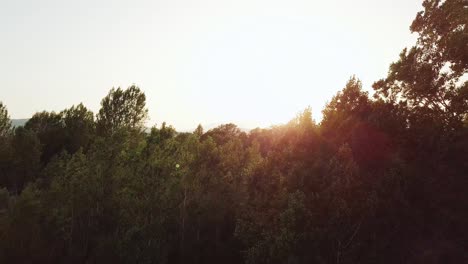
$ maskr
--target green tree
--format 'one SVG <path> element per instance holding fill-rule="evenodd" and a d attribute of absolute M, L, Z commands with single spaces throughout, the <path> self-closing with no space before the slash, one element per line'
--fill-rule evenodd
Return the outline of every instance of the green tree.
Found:
<path fill-rule="evenodd" d="M 123 91 L 120 87 L 116 89 L 112 88 L 109 93 L 101 102 L 101 108 L 97 116 L 97 128 L 100 135 L 105 135 L 112 134 L 122 128 L 127 128 L 139 130 L 144 130 L 144 123 L 147 119 L 148 111 L 146 107 L 146 97 L 139 87 L 133 85 Z"/>
<path fill-rule="evenodd" d="M 193 133 L 198 136 L 200 137 L 202 136 L 204 132 L 203 128 L 201 124 L 199 124 Z"/>
<path fill-rule="evenodd" d="M 87 149 L 94 135 L 95 126 L 93 113 L 87 109 L 84 105 L 80 103 L 76 106 L 72 106 L 71 108 L 64 110 L 59 114 L 62 116 L 65 131 L 64 132 L 66 136 L 65 143 L 65 149 L 70 153 L 75 153 L 79 148 L 83 148 Z"/>
<path fill-rule="evenodd" d="M 215 141 L 217 145 L 222 145 L 226 143 L 231 139 L 237 137 L 245 137 L 245 133 L 240 130 L 235 124 L 230 123 L 228 124 L 224 124 L 210 130 L 203 134 L 202 139 L 203 140 L 209 137 L 210 137 Z"/>
<path fill-rule="evenodd" d="M 44 112 L 39 112 L 33 115 L 33 117 L 26 122 L 24 128 L 36 134 L 42 146 L 41 151 L 41 160 L 44 165 L 55 155 L 59 153 L 64 150 L 65 144 L 66 136 L 64 132 L 64 124 L 60 113 L 50 112 L 42 111 Z"/>

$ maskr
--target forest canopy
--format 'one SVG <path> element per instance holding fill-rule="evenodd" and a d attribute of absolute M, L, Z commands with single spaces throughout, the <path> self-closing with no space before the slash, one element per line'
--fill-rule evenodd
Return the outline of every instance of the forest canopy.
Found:
<path fill-rule="evenodd" d="M 373 84 L 373 96 L 364 90 L 360 80 L 353 76 L 323 109 L 323 118 L 319 123 L 312 119 L 312 110 L 307 108 L 287 124 L 244 132 L 234 124 L 223 124 L 206 132 L 200 124 L 193 132 L 179 132 L 165 123 L 146 130 L 145 125 L 148 115 L 145 93 L 137 86 L 112 89 L 102 101 L 100 110 L 95 114 L 81 103 L 59 112 L 39 111 L 23 126 L 13 127 L 6 106 L 0 102 L 0 263 L 468 263 L 467 242 L 468 196 L 468 6 L 465 0 L 425 0 L 410 29 L 419 36 L 415 45 L 401 52 L 398 60 L 391 64 L 387 76 Z"/>

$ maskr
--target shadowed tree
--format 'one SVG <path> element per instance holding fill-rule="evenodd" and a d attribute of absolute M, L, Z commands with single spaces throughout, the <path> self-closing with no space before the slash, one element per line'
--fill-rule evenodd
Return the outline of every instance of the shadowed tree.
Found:
<path fill-rule="evenodd" d="M 370 111 L 370 104 L 367 92 L 362 91 L 362 82 L 355 77 L 352 77 L 347 83 L 344 89 L 336 94 L 323 110 L 323 118 L 321 122 L 321 130 L 324 136 L 328 138 L 337 140 L 339 145 L 345 141 L 349 141 L 349 136 L 355 126 L 361 121 L 366 120 L 367 117 Z"/>
<path fill-rule="evenodd" d="M 66 137 L 65 148 L 68 153 L 75 153 L 80 147 L 87 148 L 91 140 L 94 135 L 95 126 L 93 113 L 87 109 L 84 105 L 80 103 L 76 106 L 72 106 L 71 108 L 64 110 L 60 113 L 64 124 Z"/>
<path fill-rule="evenodd" d="M 204 133 L 200 124 L 195 131 L 181 133 L 165 123 L 147 133 L 142 133 L 147 115 L 145 94 L 137 87 L 112 89 L 103 100 L 95 123 L 92 113 L 81 104 L 62 111 L 37 113 L 25 126 L 12 130 L 6 108 L 0 103 L 0 263 L 290 263 L 332 263 L 341 264 L 364 263 L 468 263 L 466 218 L 468 155 L 468 119 L 466 113 L 466 0 L 427 0 L 410 28 L 421 36 L 411 51 L 404 51 L 399 61 L 392 65 L 388 76 L 374 85 L 377 99 L 371 99 L 357 78 L 352 77 L 325 107 L 321 124 L 315 124 L 310 107 L 286 124 L 244 133 L 235 124 L 225 124 Z"/>
<path fill-rule="evenodd" d="M 425 0 L 423 4 L 424 10 L 418 13 L 410 28 L 414 32 L 418 34 L 417 43 L 409 49 L 403 50 L 398 61 L 391 64 L 387 78 L 375 82 L 373 86 L 377 97 L 396 108 L 402 109 L 405 114 L 405 131 L 397 136 L 405 164 L 403 171 L 405 185 L 408 189 L 404 197 L 411 210 L 399 218 L 407 222 L 400 232 L 406 236 L 406 254 L 411 255 L 416 249 L 434 252 L 430 258 L 437 259 L 440 252 L 445 252 L 447 260 L 441 261 L 447 263 L 463 256 L 461 241 L 467 239 L 468 235 L 463 223 L 467 218 L 458 205 L 460 199 L 466 199 L 466 191 L 459 186 L 466 186 L 466 173 L 468 166 L 466 159 L 468 155 L 467 139 L 468 131 L 463 124 L 468 114 L 468 3 L 464 0 Z M 445 245 L 439 243 L 432 246 L 421 244 L 421 241 L 444 241 Z M 419 255 L 413 257 L 412 262 L 430 262 Z M 409 223 L 415 223 L 419 219 L 426 219 L 415 226 Z M 405 251 L 400 249 L 401 260 Z"/>
<path fill-rule="evenodd" d="M 9 117 L 8 112 L 5 105 L 0 102 L 0 186 L 8 186 L 8 178 L 10 178 L 9 171 L 11 167 L 12 158 L 11 139 L 12 132 L 11 125 L 11 121 Z"/>
<path fill-rule="evenodd" d="M 11 121 L 6 107 L 1 101 L 0 103 L 0 137 L 4 137 L 8 135 L 11 131 Z"/>
<path fill-rule="evenodd" d="M 53 112 L 48 112 L 45 111 L 34 114 L 32 118 L 27 121 L 24 128 L 35 133 L 40 141 L 42 146 L 41 161 L 44 165 L 55 155 L 59 153 L 64 150 L 65 144 L 65 139 L 64 126 L 62 118 L 60 114 Z"/>
<path fill-rule="evenodd" d="M 12 154 L 11 169 L 7 176 L 9 189 L 14 193 L 20 192 L 27 183 L 34 180 L 39 176 L 41 149 L 40 141 L 34 132 L 26 129 L 22 127 L 18 127 L 15 131 L 15 135 L 13 136 L 11 145 L 12 147 Z"/>
<path fill-rule="evenodd" d="M 440 119 L 448 127 L 459 126 L 468 113 L 468 83 L 466 79 L 468 71 L 468 3 L 464 0 L 424 0 L 423 5 L 425 10 L 418 13 L 410 28 L 414 32 L 419 35 L 416 45 L 409 49 L 405 49 L 401 52 L 399 61 L 391 64 L 387 77 L 374 83 L 373 87 L 377 96 L 384 99 L 388 102 L 396 103 L 400 102 L 408 106 L 415 113 L 428 116 L 433 120 Z"/>

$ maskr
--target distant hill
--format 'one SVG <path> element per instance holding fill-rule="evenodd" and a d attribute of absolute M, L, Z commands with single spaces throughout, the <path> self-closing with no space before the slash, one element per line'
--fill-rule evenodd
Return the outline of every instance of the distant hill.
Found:
<path fill-rule="evenodd" d="M 13 127 L 15 127 L 24 126 L 25 124 L 29 119 L 12 119 L 11 122 Z"/>

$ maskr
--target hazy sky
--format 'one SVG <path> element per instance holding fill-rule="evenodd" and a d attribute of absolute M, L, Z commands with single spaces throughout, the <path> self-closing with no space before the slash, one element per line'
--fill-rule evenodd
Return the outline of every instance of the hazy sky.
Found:
<path fill-rule="evenodd" d="M 320 118 L 322 108 L 353 74 L 362 80 L 365 88 L 370 90 L 373 82 L 385 76 L 390 63 L 396 60 L 402 48 L 414 43 L 416 36 L 410 34 L 409 27 L 417 11 L 421 10 L 421 0 L 341 0 L 281 0 L 155 0 L 149 1 L 91 0 L 27 0 L 0 0 L 0 101 L 6 104 L 12 118 L 27 118 L 38 110 L 59 111 L 81 102 L 95 112 L 99 109 L 101 100 L 112 87 L 127 87 L 134 83 L 146 93 L 151 124 L 167 121 L 179 130 L 194 129 L 198 123 L 208 124 L 232 122 L 247 128 L 287 122 L 308 105 L 312 107 L 316 119 Z"/>

